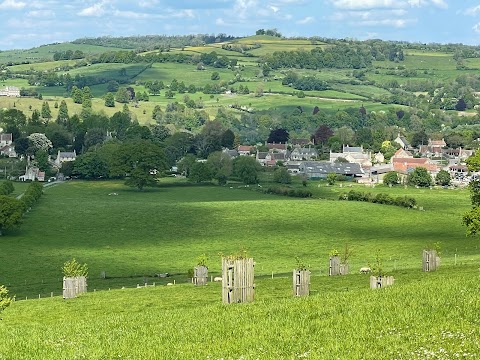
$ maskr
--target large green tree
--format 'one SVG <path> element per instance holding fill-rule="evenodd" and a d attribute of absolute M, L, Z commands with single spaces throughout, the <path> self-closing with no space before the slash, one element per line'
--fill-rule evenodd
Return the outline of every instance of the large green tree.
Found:
<path fill-rule="evenodd" d="M 430 174 L 426 168 L 422 167 L 416 167 L 407 177 L 407 183 L 410 185 L 421 187 L 428 187 L 432 185 L 432 178 Z"/>
<path fill-rule="evenodd" d="M 212 170 L 212 177 L 218 181 L 219 185 L 225 185 L 232 172 L 232 160 L 230 156 L 224 152 L 218 151 L 210 154 L 207 159 L 207 162 Z"/>
<path fill-rule="evenodd" d="M 462 223 L 467 227 L 467 235 L 474 235 L 480 232 L 480 179 L 476 178 L 469 183 L 470 194 L 472 209 L 467 212 L 463 215 Z M 466 162 L 468 167 L 468 170 L 472 172 L 476 172 L 480 171 L 480 152 L 477 151 L 474 155 L 468 158 Z"/>
<path fill-rule="evenodd" d="M 248 156 L 239 156 L 233 160 L 233 174 L 246 184 L 254 184 L 258 183 L 258 179 L 260 167 L 260 165 L 255 158 Z"/>
<path fill-rule="evenodd" d="M 158 144 L 148 140 L 136 140 L 121 144 L 118 152 L 115 156 L 113 164 L 116 173 L 123 173 L 126 178 L 126 185 L 134 187 L 140 190 L 147 186 L 153 186 L 157 184 L 157 178 L 160 177 L 167 168 L 164 151 Z"/>
<path fill-rule="evenodd" d="M 12 197 L 1 195 L 0 198 L 0 235 L 2 235 L 3 231 L 13 227 L 20 222 L 22 215 L 23 211 L 23 207 L 22 203 L 18 200 Z"/>

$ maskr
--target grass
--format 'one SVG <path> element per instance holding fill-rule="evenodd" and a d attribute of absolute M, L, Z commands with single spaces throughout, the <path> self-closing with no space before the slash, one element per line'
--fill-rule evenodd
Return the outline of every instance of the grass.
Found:
<path fill-rule="evenodd" d="M 175 180 L 163 179 L 161 187 L 140 192 L 127 188 L 119 182 L 68 182 L 45 189 L 45 196 L 25 218 L 21 228 L 0 238 L 1 283 L 6 284 L 18 300 L 42 296 L 40 300 L 17 301 L 3 313 L 0 323 L 0 359 L 108 359 L 112 358 L 173 359 L 302 359 L 377 359 L 478 358 L 480 346 L 479 240 L 466 238 L 460 222 L 461 213 L 469 208 L 468 191 L 459 190 L 376 187 L 365 191 L 414 196 L 425 211 L 412 210 L 377 204 L 333 201 L 348 188 L 309 181 L 308 188 L 314 192 L 314 199 L 302 200 L 262 194 L 245 187 L 191 186 Z M 255 303 L 226 306 L 220 303 L 221 283 L 211 283 L 204 287 L 195 287 L 187 283 L 186 273 L 200 253 L 208 254 L 209 275 L 220 275 L 220 252 L 227 254 L 237 252 L 244 247 L 255 260 Z M 61 265 L 72 257 L 89 265 L 89 293 L 70 301 L 61 300 Z M 378 249 L 381 253 L 386 271 L 396 278 L 394 287 L 373 291 L 368 289 L 368 275 L 357 274 L 357 269 L 372 262 Z M 295 265 L 295 256 L 299 256 L 312 272 L 311 297 L 292 299 L 291 271 Z M 353 275 L 328 278 L 328 253 L 333 248 L 341 249 L 347 241 L 354 250 L 350 263 Z M 436 241 L 442 242 L 442 265 L 436 273 L 421 273 L 421 250 Z M 158 272 L 169 272 L 173 276 L 166 279 L 152 278 Z M 156 287 L 134 288 L 145 280 Z M 100 271 L 107 271 L 107 279 L 100 279 Z M 175 279 L 176 286 L 161 286 Z M 268 174 L 263 174 L 264 184 L 268 184 Z"/>

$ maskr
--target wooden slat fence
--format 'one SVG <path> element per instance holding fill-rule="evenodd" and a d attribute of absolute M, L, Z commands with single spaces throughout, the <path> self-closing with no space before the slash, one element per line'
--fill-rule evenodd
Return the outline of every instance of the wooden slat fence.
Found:
<path fill-rule="evenodd" d="M 370 278 L 370 288 L 373 289 L 383 288 L 384 287 L 393 285 L 394 281 L 394 280 L 393 276 L 384 276 L 380 277 L 372 276 Z"/>
<path fill-rule="evenodd" d="M 349 268 L 348 263 L 342 263 L 340 257 L 338 256 L 331 256 L 329 259 L 329 276 L 341 275 L 345 275 L 349 273 Z"/>
<path fill-rule="evenodd" d="M 194 285 L 197 286 L 202 286 L 207 284 L 208 278 L 208 268 L 205 266 L 196 266 L 194 269 Z"/>
<path fill-rule="evenodd" d="M 436 271 L 440 264 L 440 258 L 437 253 L 436 250 L 423 250 L 422 263 L 424 273 L 425 272 L 427 272 Z"/>
<path fill-rule="evenodd" d="M 63 298 L 66 299 L 76 298 L 78 294 L 87 292 L 87 282 L 86 277 L 82 276 L 78 277 L 63 277 Z"/>
<path fill-rule="evenodd" d="M 300 297 L 301 296 L 308 296 L 309 294 L 310 282 L 310 276 L 311 272 L 307 270 L 300 270 L 294 269 L 293 272 L 293 290 L 294 296 Z"/>
<path fill-rule="evenodd" d="M 239 259 L 234 259 L 222 258 L 222 301 L 227 304 L 234 303 L 253 302 L 254 298 L 254 263 L 253 258 Z"/>

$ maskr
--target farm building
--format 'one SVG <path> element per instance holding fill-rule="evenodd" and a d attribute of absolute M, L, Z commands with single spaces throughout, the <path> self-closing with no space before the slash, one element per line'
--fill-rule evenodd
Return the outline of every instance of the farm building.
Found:
<path fill-rule="evenodd" d="M 344 176 L 352 178 L 357 177 L 361 177 L 364 173 L 363 169 L 359 164 L 355 163 L 336 163 L 313 161 L 306 161 L 301 163 L 299 172 L 309 179 L 315 179 L 326 178 L 328 174 L 333 173 Z"/>

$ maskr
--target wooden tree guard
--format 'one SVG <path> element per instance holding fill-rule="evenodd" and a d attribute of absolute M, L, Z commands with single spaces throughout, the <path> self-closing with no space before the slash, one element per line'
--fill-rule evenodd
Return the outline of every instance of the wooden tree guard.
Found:
<path fill-rule="evenodd" d="M 370 279 L 370 288 L 373 289 L 382 288 L 384 287 L 393 285 L 394 281 L 394 280 L 393 276 L 383 276 L 379 277 L 375 276 L 371 276 Z"/>
<path fill-rule="evenodd" d="M 254 298 L 254 265 L 253 258 L 239 259 L 234 259 L 222 258 L 222 302 L 228 304 L 232 303 L 253 302 Z"/>
<path fill-rule="evenodd" d="M 340 257 L 338 256 L 331 256 L 329 259 L 329 276 L 340 275 L 345 275 L 349 273 L 349 268 L 348 263 L 341 263 Z"/>
<path fill-rule="evenodd" d="M 300 270 L 294 269 L 293 272 L 293 290 L 294 296 L 300 297 L 301 296 L 308 296 L 309 294 L 310 280 L 310 276 L 311 272 L 307 270 Z"/>
<path fill-rule="evenodd" d="M 440 265 L 440 257 L 438 257 L 436 250 L 423 250 L 423 259 L 422 263 L 424 272 L 429 272 L 437 270 L 437 269 Z"/>
<path fill-rule="evenodd" d="M 207 284 L 208 278 L 208 268 L 205 266 L 196 266 L 194 269 L 194 285 L 197 286 L 202 286 Z"/>
<path fill-rule="evenodd" d="M 63 277 L 63 298 L 66 299 L 76 298 L 78 294 L 87 292 L 87 281 L 85 276 L 78 277 Z"/>

